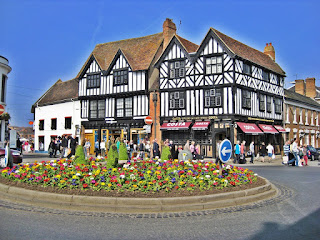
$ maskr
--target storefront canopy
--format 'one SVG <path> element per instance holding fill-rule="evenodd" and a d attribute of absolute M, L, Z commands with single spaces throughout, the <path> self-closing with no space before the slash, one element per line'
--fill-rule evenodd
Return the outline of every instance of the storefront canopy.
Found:
<path fill-rule="evenodd" d="M 279 132 L 271 125 L 259 124 L 259 127 L 263 132 L 268 133 L 275 134 Z"/>
<path fill-rule="evenodd" d="M 210 123 L 210 121 L 202 121 L 200 122 L 195 122 L 193 126 L 192 127 L 193 130 L 206 130 L 208 127 Z"/>
<path fill-rule="evenodd" d="M 280 132 L 286 132 L 286 131 L 283 127 L 279 125 L 275 125 L 274 127 Z"/>
<path fill-rule="evenodd" d="M 241 129 L 244 133 L 251 134 L 261 134 L 263 133 L 258 127 L 256 124 L 250 123 L 237 122 L 237 124 Z"/>
<path fill-rule="evenodd" d="M 177 122 L 173 123 L 163 123 L 160 129 L 163 130 L 187 130 L 192 122 Z"/>

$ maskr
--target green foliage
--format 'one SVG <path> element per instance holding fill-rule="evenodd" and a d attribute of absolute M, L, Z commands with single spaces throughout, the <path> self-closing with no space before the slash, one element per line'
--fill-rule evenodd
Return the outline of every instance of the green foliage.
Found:
<path fill-rule="evenodd" d="M 128 160 L 128 156 L 127 149 L 124 143 L 121 143 L 119 149 L 119 160 Z"/>
<path fill-rule="evenodd" d="M 118 162 L 119 155 L 117 149 L 117 147 L 114 143 L 110 148 L 107 155 L 107 166 L 106 164 L 107 169 L 109 168 L 113 168 L 117 166 Z"/>
<path fill-rule="evenodd" d="M 170 148 L 169 146 L 165 146 L 162 148 L 161 159 L 162 160 L 169 160 L 170 154 L 171 156 Z"/>
<path fill-rule="evenodd" d="M 88 164 L 88 161 L 86 160 L 83 148 L 83 146 L 79 145 L 76 148 L 75 156 L 75 160 L 74 160 L 76 165 L 77 165 L 86 164 L 84 165 Z"/>

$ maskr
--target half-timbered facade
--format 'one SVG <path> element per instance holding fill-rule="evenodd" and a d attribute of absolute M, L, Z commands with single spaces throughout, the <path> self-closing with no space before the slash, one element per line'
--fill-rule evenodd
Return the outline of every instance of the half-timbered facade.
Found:
<path fill-rule="evenodd" d="M 257 142 L 266 141 L 280 144 L 281 137 L 278 131 L 274 129 L 272 125 L 282 125 L 282 109 L 284 92 L 283 87 L 285 73 L 274 61 L 274 49 L 272 45 L 267 44 L 264 53 L 249 47 L 211 28 L 197 50 L 192 53 L 188 52 L 179 38 L 173 37 L 161 56 L 156 65 L 159 69 L 160 74 L 159 85 L 161 104 L 160 118 L 162 126 L 162 138 L 174 139 L 177 144 L 182 144 L 187 140 L 194 140 L 202 145 L 202 154 L 209 156 L 215 156 L 216 140 L 221 140 L 227 137 L 233 141 L 237 139 Z M 251 123 L 259 125 L 261 134 L 255 137 L 249 132 L 238 127 L 242 123 Z M 198 125 L 202 122 L 211 122 L 203 128 L 195 128 L 192 124 Z M 271 134 L 263 128 L 262 123 L 275 131 Z M 180 128 L 182 122 L 191 127 L 185 128 Z M 175 128 L 168 127 L 168 122 L 172 122 L 169 126 L 176 124 Z"/>

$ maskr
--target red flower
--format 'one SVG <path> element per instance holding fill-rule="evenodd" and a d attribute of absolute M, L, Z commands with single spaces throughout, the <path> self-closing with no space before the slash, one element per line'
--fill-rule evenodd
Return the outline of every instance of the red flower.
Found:
<path fill-rule="evenodd" d="M 190 187 L 194 187 L 195 185 L 194 184 L 190 184 Z"/>
<path fill-rule="evenodd" d="M 180 186 L 175 186 L 176 189 L 180 188 L 178 187 Z"/>
<path fill-rule="evenodd" d="M 87 184 L 83 184 L 83 188 L 87 188 L 89 186 Z"/>
<path fill-rule="evenodd" d="M 129 184 L 131 182 L 129 181 L 125 181 L 126 184 Z"/>

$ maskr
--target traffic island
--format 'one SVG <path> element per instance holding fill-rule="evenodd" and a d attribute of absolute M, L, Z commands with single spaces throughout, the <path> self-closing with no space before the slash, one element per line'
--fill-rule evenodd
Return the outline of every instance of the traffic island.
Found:
<path fill-rule="evenodd" d="M 266 182 L 261 186 L 244 190 L 207 195 L 200 196 L 180 197 L 148 198 L 113 197 L 85 196 L 60 194 L 36 191 L 7 185 L 0 183 L 1 198 L 7 200 L 25 204 L 54 209 L 62 209 L 76 211 L 114 213 L 134 214 L 145 213 L 159 213 L 178 212 L 199 211 L 244 205 L 263 200 L 269 199 L 277 195 L 277 188 L 265 178 L 259 177 Z"/>

